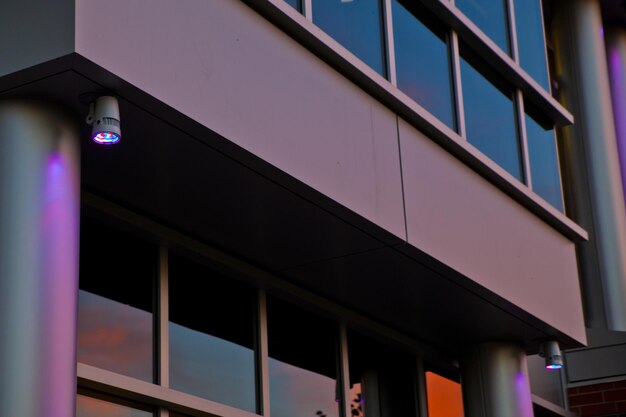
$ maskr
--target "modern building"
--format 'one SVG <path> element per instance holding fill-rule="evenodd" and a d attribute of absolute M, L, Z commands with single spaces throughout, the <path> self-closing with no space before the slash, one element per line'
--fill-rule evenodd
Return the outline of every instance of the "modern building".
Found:
<path fill-rule="evenodd" d="M 593 416 L 626 414 L 626 144 L 626 17 L 623 3 L 616 0 L 386 0 L 2 0 L 0 12 L 0 416 L 158 417 L 203 416 L 236 417 L 468 417 Z M 121 122 L 121 141 L 106 146 L 91 140 L 102 122 L 116 126 Z M 546 345 L 563 349 L 566 367 L 548 371 L 546 363 L 558 366 L 559 357 L 544 359 Z"/>

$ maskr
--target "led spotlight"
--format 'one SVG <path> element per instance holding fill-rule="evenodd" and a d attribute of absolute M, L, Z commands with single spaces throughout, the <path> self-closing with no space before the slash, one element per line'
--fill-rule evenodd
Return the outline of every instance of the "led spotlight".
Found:
<path fill-rule="evenodd" d="M 557 341 L 548 341 L 541 344 L 540 349 L 539 356 L 544 357 L 545 359 L 545 365 L 546 369 L 561 369 L 563 366 L 563 358 Z"/>
<path fill-rule="evenodd" d="M 92 125 L 92 138 L 96 143 L 104 145 L 110 145 L 118 143 L 121 138 L 120 120 L 119 107 L 117 98 L 110 96 L 101 96 L 93 103 L 91 103 L 89 115 L 87 116 L 86 123 Z"/>

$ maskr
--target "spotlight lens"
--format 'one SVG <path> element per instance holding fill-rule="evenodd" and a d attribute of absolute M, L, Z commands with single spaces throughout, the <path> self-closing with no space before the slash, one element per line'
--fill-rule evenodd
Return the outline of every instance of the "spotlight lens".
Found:
<path fill-rule="evenodd" d="M 120 137 L 118 134 L 111 132 L 100 132 L 94 136 L 93 139 L 96 143 L 104 145 L 110 145 L 115 144 L 120 141 Z"/>
<path fill-rule="evenodd" d="M 562 365 L 557 364 L 553 364 L 551 365 L 546 365 L 546 369 L 561 369 L 562 367 Z"/>

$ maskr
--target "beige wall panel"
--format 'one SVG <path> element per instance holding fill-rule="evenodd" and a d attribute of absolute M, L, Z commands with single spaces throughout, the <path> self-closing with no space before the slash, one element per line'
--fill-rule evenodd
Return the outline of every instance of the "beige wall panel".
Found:
<path fill-rule="evenodd" d="M 79 0 L 77 4 L 77 52 L 121 77 L 164 102 L 398 236 L 405 239 L 404 219 L 396 123 L 396 116 L 241 2 L 232 0 Z M 105 26 L 93 24 L 113 11 L 115 18 L 107 19 Z"/>
<path fill-rule="evenodd" d="M 574 244 L 469 168 L 460 162 L 411 126 L 402 121 L 399 127 L 407 217 L 408 241 L 412 244 L 509 301 L 574 338 L 583 341 L 585 337 Z"/>

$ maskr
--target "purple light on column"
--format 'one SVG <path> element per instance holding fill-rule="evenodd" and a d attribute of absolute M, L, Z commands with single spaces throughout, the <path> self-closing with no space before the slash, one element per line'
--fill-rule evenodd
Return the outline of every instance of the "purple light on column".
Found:
<path fill-rule="evenodd" d="M 562 365 L 558 364 L 552 364 L 550 365 L 546 365 L 545 368 L 548 369 L 553 370 L 557 369 L 561 369 L 562 367 Z"/>
<path fill-rule="evenodd" d="M 93 136 L 93 139 L 96 143 L 104 145 L 112 145 L 118 143 L 120 140 L 120 136 L 117 134 L 113 132 L 99 132 Z"/>

